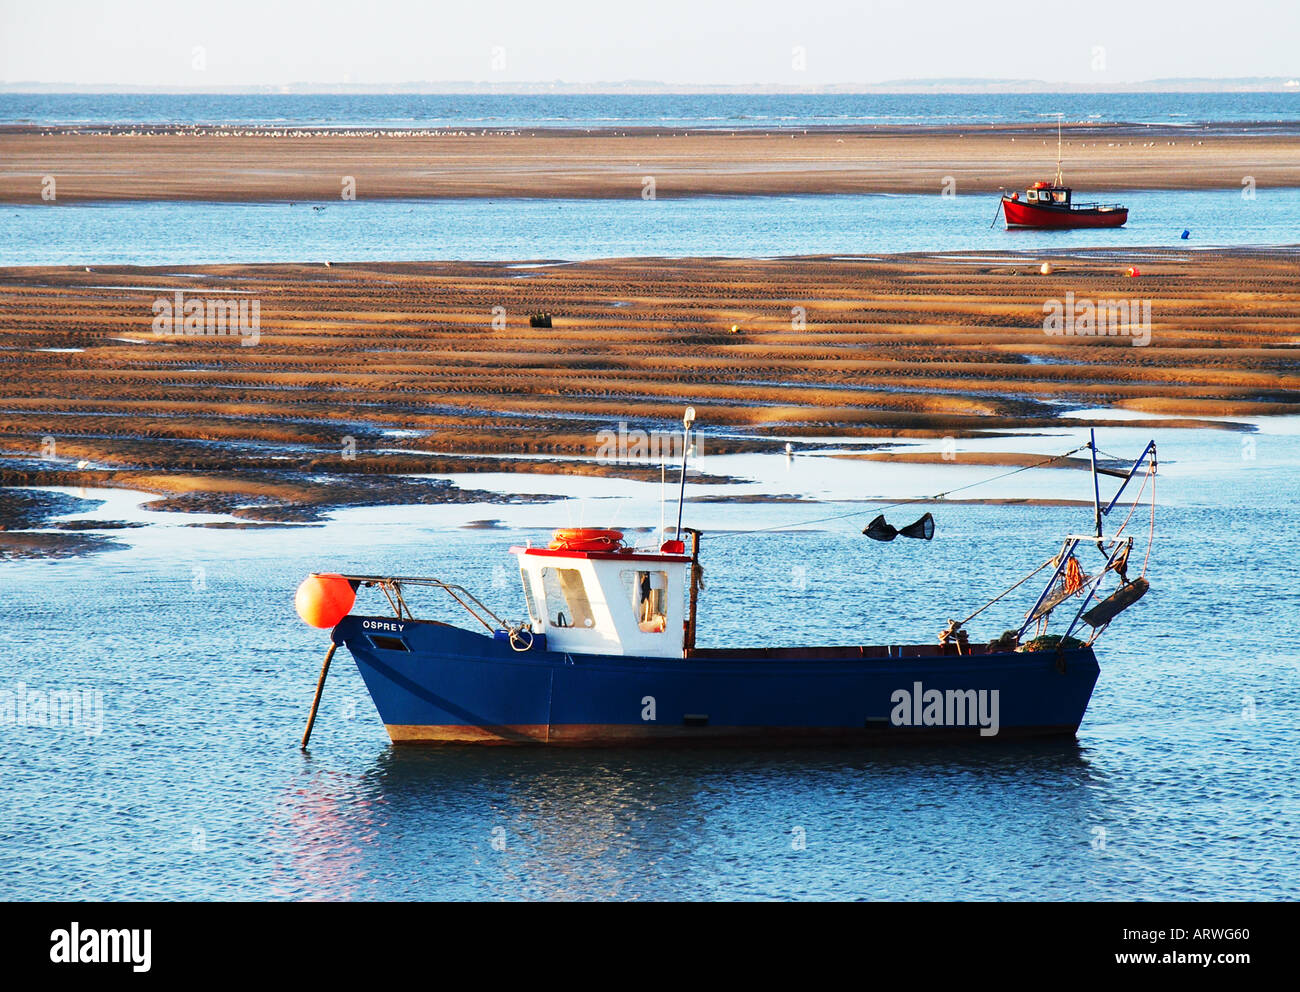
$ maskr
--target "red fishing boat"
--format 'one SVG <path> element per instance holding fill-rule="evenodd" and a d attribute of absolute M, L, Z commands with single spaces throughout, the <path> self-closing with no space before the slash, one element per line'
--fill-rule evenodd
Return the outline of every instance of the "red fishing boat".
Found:
<path fill-rule="evenodd" d="M 1022 199 L 1019 192 L 1002 196 L 1001 205 L 1007 228 L 1065 229 L 1084 228 L 1116 228 L 1124 225 L 1128 218 L 1128 209 L 1119 203 L 1074 203 L 1072 197 L 1072 189 L 1064 184 L 1061 169 L 1061 138 L 1058 121 L 1058 159 L 1056 175 L 1052 182 L 1037 182 L 1027 188 Z"/>

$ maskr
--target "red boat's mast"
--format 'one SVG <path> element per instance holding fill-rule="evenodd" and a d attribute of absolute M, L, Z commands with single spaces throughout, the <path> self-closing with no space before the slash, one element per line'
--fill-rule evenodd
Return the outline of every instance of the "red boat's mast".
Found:
<path fill-rule="evenodd" d="M 1055 186 L 1060 187 L 1064 186 L 1061 165 L 1062 152 L 1061 133 L 1061 122 L 1062 114 L 1058 113 L 1058 157 L 1056 175 L 1054 181 Z"/>

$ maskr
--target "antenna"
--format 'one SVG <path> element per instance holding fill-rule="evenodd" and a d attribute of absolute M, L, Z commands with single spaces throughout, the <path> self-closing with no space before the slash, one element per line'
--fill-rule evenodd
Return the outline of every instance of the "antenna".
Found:
<path fill-rule="evenodd" d="M 680 541 L 681 524 L 684 499 L 684 491 L 689 445 L 690 429 L 695 419 L 696 413 L 693 407 L 686 407 L 683 418 L 684 427 L 683 444 L 683 454 L 679 498 L 678 516 L 674 539 L 676 541 Z"/>
<path fill-rule="evenodd" d="M 657 536 L 657 542 L 662 543 L 665 537 L 666 472 L 666 458 L 661 460 L 661 480 L 660 503 L 661 514 L 660 515 L 660 527 Z"/>

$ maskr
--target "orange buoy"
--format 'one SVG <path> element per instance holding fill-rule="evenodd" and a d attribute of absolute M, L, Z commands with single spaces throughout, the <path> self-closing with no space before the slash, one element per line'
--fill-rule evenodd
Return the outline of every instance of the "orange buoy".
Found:
<path fill-rule="evenodd" d="M 320 574 L 312 573 L 299 585 L 295 597 L 295 608 L 301 619 L 310 626 L 321 628 L 332 628 L 350 612 L 355 601 L 356 592 L 351 582 L 339 574 L 329 573 Z"/>
<path fill-rule="evenodd" d="M 622 531 L 591 528 L 563 528 L 555 531 L 548 550 L 589 551 L 614 550 L 620 547 L 623 536 Z"/>
<path fill-rule="evenodd" d="M 1139 269 L 1134 266 L 1130 266 L 1126 272 L 1126 276 L 1131 277 L 1139 277 L 1141 274 Z"/>
<path fill-rule="evenodd" d="M 1043 262 L 1040 268 L 1041 274 L 1046 276 L 1052 274 L 1054 270 L 1052 264 L 1049 262 Z"/>

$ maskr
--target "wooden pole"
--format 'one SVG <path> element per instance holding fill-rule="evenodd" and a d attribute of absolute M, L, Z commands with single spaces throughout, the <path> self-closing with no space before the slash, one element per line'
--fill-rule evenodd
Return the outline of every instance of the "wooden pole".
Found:
<path fill-rule="evenodd" d="M 700 539 L 700 534 L 698 530 L 690 529 L 692 546 L 691 551 L 691 570 L 689 600 L 690 613 L 686 635 L 686 649 L 694 650 L 696 637 L 696 616 L 699 586 L 699 572 L 698 563 Z"/>
<path fill-rule="evenodd" d="M 332 658 L 337 648 L 337 644 L 332 643 L 323 663 L 309 717 L 301 743 L 301 749 L 306 751 L 313 728 Z"/>

